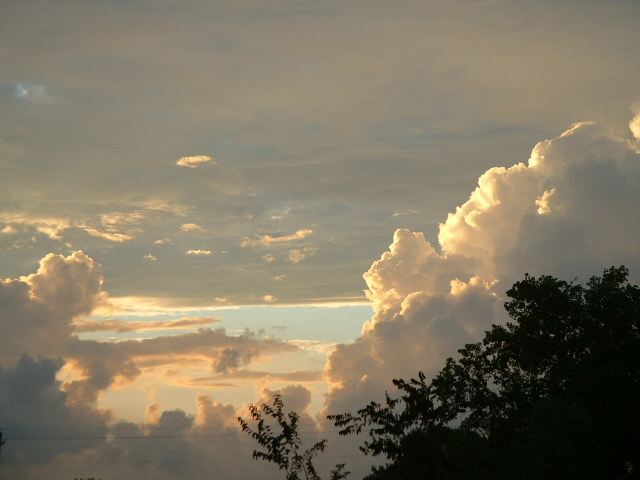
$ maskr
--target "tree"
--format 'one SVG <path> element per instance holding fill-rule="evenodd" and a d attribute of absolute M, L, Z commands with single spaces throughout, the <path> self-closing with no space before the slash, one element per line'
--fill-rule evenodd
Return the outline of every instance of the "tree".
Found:
<path fill-rule="evenodd" d="M 481 342 L 465 345 L 458 359 L 449 358 L 440 373 L 429 382 L 421 372 L 416 380 L 393 380 L 401 396 L 392 399 L 387 393 L 384 404 L 373 402 L 356 413 L 329 416 L 344 434 L 360 433 L 367 428 L 370 437 L 361 448 L 367 454 L 386 456 L 388 463 L 373 470 L 367 479 L 471 479 L 476 478 L 561 479 L 637 478 L 640 465 L 640 288 L 628 283 L 628 269 L 611 267 L 600 277 L 592 277 L 586 287 L 547 276 L 537 278 L 527 275 L 506 293 L 510 300 L 504 305 L 512 321 L 504 325 L 493 325 Z"/>
<path fill-rule="evenodd" d="M 256 405 L 250 405 L 249 409 L 252 421 L 257 422 L 255 429 L 250 426 L 249 422 L 241 417 L 237 417 L 243 431 L 246 432 L 259 443 L 263 450 L 253 450 L 253 458 L 266 460 L 275 463 L 281 469 L 286 471 L 286 480 L 321 480 L 313 464 L 314 457 L 325 450 L 327 442 L 325 438 L 306 450 L 302 450 L 302 441 L 298 433 L 299 415 L 295 412 L 284 413 L 283 401 L 279 395 L 275 395 L 272 406 L 263 403 L 259 409 Z M 331 480 L 346 479 L 349 473 L 344 471 L 345 464 L 338 464 L 330 475 Z M 269 423 L 269 418 L 276 423 L 272 427 Z"/>

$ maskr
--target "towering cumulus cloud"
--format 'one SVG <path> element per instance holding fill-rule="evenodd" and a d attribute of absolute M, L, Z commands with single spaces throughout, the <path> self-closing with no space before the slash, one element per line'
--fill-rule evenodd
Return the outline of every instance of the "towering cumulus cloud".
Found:
<path fill-rule="evenodd" d="M 492 168 L 482 175 L 468 201 L 456 209 L 440 227 L 437 247 L 430 244 L 422 234 L 401 229 L 396 231 L 391 246 L 364 276 L 375 313 L 355 343 L 338 347 L 329 358 L 324 374 L 332 385 L 327 410 L 342 411 L 358 408 L 390 387 L 390 378 L 414 376 L 419 369 L 432 374 L 466 342 L 478 340 L 490 325 L 505 319 L 502 306 L 504 292 L 527 272 L 534 275 L 547 274 L 584 280 L 608 266 L 624 264 L 637 274 L 640 269 L 640 130 L 637 116 L 630 124 L 635 140 L 621 138 L 596 123 L 578 123 L 557 138 L 541 142 L 535 147 L 527 164 L 519 163 L 509 168 Z"/>
<path fill-rule="evenodd" d="M 80 250 L 67 257 L 51 254 L 42 259 L 37 272 L 17 280 L 0 281 L 0 326 L 2 333 L 0 356 L 1 363 L 13 363 L 25 353 L 37 355 L 63 356 L 66 352 L 67 341 L 73 330 L 72 322 L 77 317 L 88 314 L 100 304 L 106 304 L 106 293 L 102 291 L 102 275 L 100 267 Z"/>

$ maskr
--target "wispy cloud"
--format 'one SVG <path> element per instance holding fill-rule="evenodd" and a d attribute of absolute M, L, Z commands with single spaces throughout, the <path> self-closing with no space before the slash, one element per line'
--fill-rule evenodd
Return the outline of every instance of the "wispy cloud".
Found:
<path fill-rule="evenodd" d="M 317 249 L 313 247 L 306 247 L 301 249 L 293 249 L 288 252 L 287 260 L 292 263 L 298 263 L 304 260 L 309 256 L 314 254 Z"/>
<path fill-rule="evenodd" d="M 196 156 L 189 156 L 180 158 L 176 163 L 177 166 L 187 167 L 192 168 L 196 168 L 202 164 L 207 163 L 215 163 L 213 159 L 209 156 L 203 155 Z"/>
<path fill-rule="evenodd" d="M 204 326 L 220 322 L 221 316 L 216 316 L 212 317 L 187 317 L 175 320 L 159 321 L 124 321 L 116 319 L 106 320 L 81 320 L 74 323 L 76 333 L 105 332 L 115 332 L 119 333 L 164 330 L 181 329 Z"/>
<path fill-rule="evenodd" d="M 189 379 L 184 382 L 184 384 L 193 387 L 211 386 L 215 387 L 221 384 L 230 384 L 224 382 L 247 380 L 258 380 L 267 378 L 271 381 L 276 382 L 292 382 L 301 383 L 322 381 L 322 371 L 296 370 L 288 372 L 272 372 L 260 370 L 252 370 L 240 369 L 232 372 L 214 376 Z"/>
<path fill-rule="evenodd" d="M 201 232 L 203 233 L 208 231 L 203 227 L 195 223 L 185 223 L 180 226 L 180 231 L 183 232 L 188 232 L 192 231 Z"/>
<path fill-rule="evenodd" d="M 242 239 L 241 244 L 242 247 L 249 247 L 262 246 L 267 247 L 275 245 L 298 241 L 308 237 L 314 233 L 312 229 L 300 229 L 293 234 L 287 235 L 258 234 L 253 238 L 246 237 Z"/>

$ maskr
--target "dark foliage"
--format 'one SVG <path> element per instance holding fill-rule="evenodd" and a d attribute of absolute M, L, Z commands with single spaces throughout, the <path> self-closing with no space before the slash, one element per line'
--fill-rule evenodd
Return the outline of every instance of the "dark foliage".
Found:
<path fill-rule="evenodd" d="M 247 433 L 259 443 L 263 450 L 254 450 L 253 458 L 266 460 L 275 463 L 281 469 L 286 471 L 286 480 L 321 480 L 313 464 L 314 457 L 325 450 L 327 441 L 323 439 L 306 450 L 302 450 L 302 442 L 298 430 L 299 416 L 295 411 L 285 414 L 283 410 L 284 406 L 280 396 L 276 394 L 272 406 L 264 403 L 259 409 L 255 404 L 249 407 L 252 420 L 255 424 L 255 429 L 251 427 L 249 421 L 238 417 L 242 430 Z M 344 464 L 338 464 L 330 475 L 331 480 L 345 479 L 349 473 L 344 471 Z"/>

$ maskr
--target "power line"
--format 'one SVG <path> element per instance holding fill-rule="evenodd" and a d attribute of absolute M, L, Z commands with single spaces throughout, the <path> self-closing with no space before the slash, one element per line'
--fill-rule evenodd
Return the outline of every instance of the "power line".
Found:
<path fill-rule="evenodd" d="M 244 458 L 191 459 L 175 459 L 153 460 L 142 460 L 138 459 L 134 460 L 93 460 L 71 461 L 52 461 L 46 463 L 49 465 L 113 465 L 140 464 L 183 464 L 206 463 L 248 462 L 252 462 L 257 460 L 250 457 L 242 457 Z M 336 459 L 359 459 L 371 461 L 372 457 L 362 454 L 358 455 L 323 455 L 321 459 L 335 460 Z M 34 465 L 34 462 L 16 461 L 11 461 L 7 462 L 3 462 L 3 465 Z M 132 469 L 136 466 L 132 465 Z"/>
<path fill-rule="evenodd" d="M 124 439 L 142 439 L 147 440 L 169 438 L 206 438 L 229 437 L 243 437 L 242 433 L 240 429 L 234 429 L 231 427 L 195 426 L 186 428 L 178 427 L 158 427 L 154 426 L 144 427 L 132 427 L 117 428 L 116 432 L 112 431 L 108 431 L 102 434 L 92 435 L 82 435 L 28 436 L 4 437 L 12 442 L 17 441 L 31 441 L 96 440 L 114 441 Z M 48 431 L 65 432 L 72 432 L 91 431 L 102 430 L 99 428 L 93 428 L 53 427 L 49 428 L 27 427 L 3 427 L 3 430 L 12 430 L 16 431 L 27 430 L 42 432 Z M 195 434 L 191 433 L 171 434 L 123 435 L 119 435 L 118 432 L 123 431 L 143 431 L 147 428 L 152 431 L 184 431 L 223 430 L 228 433 L 203 433 Z M 308 430 L 300 431 L 299 434 L 312 435 L 339 434 L 341 430 L 337 429 L 330 430 Z M 373 429 L 362 429 L 362 432 L 368 432 Z"/>
<path fill-rule="evenodd" d="M 115 428 L 119 431 L 126 430 L 144 430 L 146 429 L 159 430 L 228 430 L 236 427 L 224 426 L 200 425 L 195 425 L 188 427 L 169 427 L 152 424 L 142 424 L 142 426 L 134 425 L 125 425 L 114 424 L 110 425 L 97 427 L 19 427 L 3 426 L 1 430 L 21 430 L 54 431 L 69 431 L 102 430 L 111 428 Z M 307 427 L 311 426 L 334 425 L 328 422 L 326 423 L 298 423 L 299 426 Z M 328 432 L 333 430 L 309 430 L 309 431 L 299 433 Z"/>

